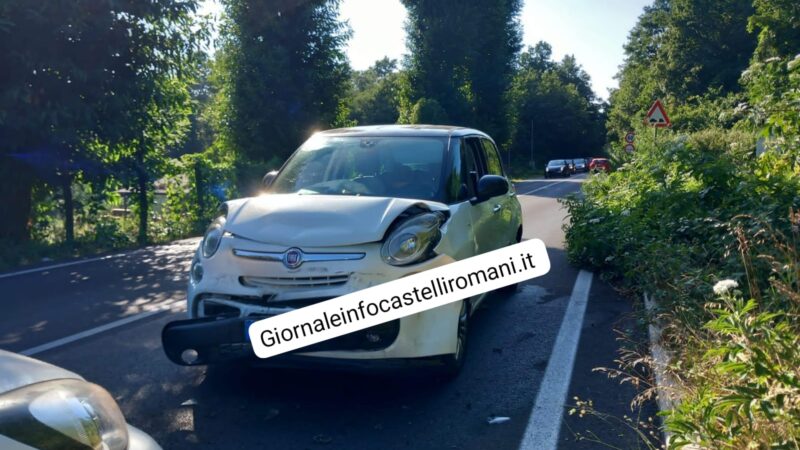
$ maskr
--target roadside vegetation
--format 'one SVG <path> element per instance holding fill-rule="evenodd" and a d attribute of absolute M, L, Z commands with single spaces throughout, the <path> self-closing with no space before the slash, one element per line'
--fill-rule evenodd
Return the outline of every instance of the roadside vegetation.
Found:
<path fill-rule="evenodd" d="M 673 449 L 692 443 L 705 448 L 800 448 L 800 184 L 800 4 L 792 1 L 742 1 L 658 0 L 641 17 L 626 46 L 627 60 L 620 73 L 620 88 L 610 96 L 609 131 L 614 157 L 622 166 L 612 174 L 596 176 L 584 185 L 584 197 L 566 200 L 571 217 L 567 230 L 568 255 L 573 262 L 596 271 L 636 298 L 648 293 L 657 300 L 658 308 L 648 319 L 662 323 L 664 344 L 673 353 L 669 369 L 679 384 L 680 405 L 664 414 Z M 657 136 L 640 122 L 653 98 L 663 99 L 675 125 Z M 620 151 L 621 138 L 629 129 L 637 132 L 636 152 L 631 156 Z M 623 372 L 631 373 L 642 360 L 627 360 Z"/>
<path fill-rule="evenodd" d="M 548 158 L 602 155 L 604 140 L 604 106 L 591 90 L 589 77 L 572 56 L 555 62 L 546 42 L 523 50 L 519 20 L 522 1 L 403 0 L 409 11 L 409 57 L 403 61 L 381 59 L 364 72 L 351 69 L 344 51 L 352 30 L 339 19 L 339 0 L 318 0 L 290 3 L 268 0 L 222 0 L 224 15 L 217 21 L 197 16 L 198 1 L 170 0 L 151 2 L 105 0 L 75 3 L 10 0 L 0 3 L 0 194 L 5 214 L 0 224 L 0 270 L 52 259 L 162 242 L 201 233 L 222 200 L 258 192 L 263 174 L 278 167 L 312 132 L 334 127 L 391 123 L 426 123 L 470 126 L 489 132 L 499 144 L 513 176 L 526 177 L 539 172 Z M 212 26 L 219 31 L 214 54 L 208 50 Z"/>

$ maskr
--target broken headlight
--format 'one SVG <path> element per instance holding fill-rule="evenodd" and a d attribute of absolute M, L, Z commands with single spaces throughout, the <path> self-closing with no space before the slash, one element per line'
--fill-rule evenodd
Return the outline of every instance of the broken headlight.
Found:
<path fill-rule="evenodd" d="M 402 266 L 419 262 L 427 258 L 438 243 L 441 237 L 440 227 L 444 220 L 444 216 L 439 213 L 424 213 L 408 219 L 398 225 L 388 236 L 381 249 L 381 256 L 386 263 L 397 266 Z"/>
<path fill-rule="evenodd" d="M 33 384 L 16 389 L 0 395 L 0 434 L 34 448 L 80 448 L 112 450 L 125 450 L 128 446 L 128 438 L 127 424 L 117 404 L 106 390 L 97 385 L 76 379 L 58 379 Z"/>

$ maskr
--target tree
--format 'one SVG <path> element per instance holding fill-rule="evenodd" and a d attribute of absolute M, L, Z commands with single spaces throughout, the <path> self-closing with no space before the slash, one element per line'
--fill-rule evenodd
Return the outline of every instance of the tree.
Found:
<path fill-rule="evenodd" d="M 399 111 L 399 81 L 400 75 L 397 71 L 397 61 L 389 58 L 384 58 L 375 62 L 373 66 L 364 71 L 354 71 L 352 75 L 352 92 L 349 99 L 350 118 L 360 125 L 389 124 L 397 122 Z"/>
<path fill-rule="evenodd" d="M 663 98 L 675 107 L 721 98 L 741 92 L 739 81 L 740 74 L 744 70 L 755 47 L 755 37 L 746 32 L 747 23 L 754 10 L 751 0 L 656 0 L 652 6 L 646 7 L 632 31 L 625 46 L 626 59 L 617 76 L 621 87 L 612 93 L 609 129 L 612 142 L 641 121 L 649 105 L 657 98 Z M 680 114 L 675 114 L 673 124 L 675 129 L 698 126 L 695 120 L 682 121 Z"/>
<path fill-rule="evenodd" d="M 754 59 L 762 61 L 772 57 L 784 57 L 796 55 L 800 48 L 800 3 L 793 0 L 755 0 L 753 3 L 755 10 L 754 14 L 749 18 L 748 27 L 749 32 L 758 32 L 758 43 L 754 55 Z"/>
<path fill-rule="evenodd" d="M 166 0 L 159 2 L 143 2 L 131 1 L 124 14 L 111 14 L 120 17 L 128 39 L 116 52 L 120 57 L 122 65 L 118 70 L 120 83 L 100 112 L 103 116 L 100 135 L 114 150 L 106 162 L 115 166 L 117 173 L 124 181 L 133 183 L 139 220 L 138 241 L 141 246 L 148 241 L 149 204 L 152 198 L 152 182 L 163 173 L 169 148 L 179 148 L 188 133 L 191 110 L 190 86 L 194 83 L 204 59 L 201 53 L 201 45 L 207 38 L 207 29 L 192 18 L 198 3 L 191 1 Z"/>
<path fill-rule="evenodd" d="M 312 131 L 335 125 L 343 116 L 350 70 L 343 50 L 350 33 L 346 25 L 338 21 L 339 0 L 311 0 L 299 2 L 280 0 L 223 0 L 227 19 L 222 28 L 222 46 L 219 57 L 224 70 L 223 93 L 226 97 L 227 139 L 238 154 L 251 161 L 263 163 L 271 159 L 284 160 Z"/>
<path fill-rule="evenodd" d="M 594 156 L 600 153 L 604 142 L 605 117 L 602 107 L 591 88 L 590 78 L 572 56 L 566 56 L 560 63 L 553 61 L 549 44 L 541 42 L 521 54 L 509 97 L 513 104 L 512 139 L 513 155 L 517 164 L 528 165 L 532 156 L 540 165 L 550 159 L 586 156 Z"/>
<path fill-rule="evenodd" d="M 768 135 L 779 138 L 784 141 L 780 146 L 783 150 L 793 152 L 797 162 L 800 151 L 800 113 L 797 106 L 800 102 L 800 55 L 796 54 L 800 46 L 800 5 L 793 1 L 777 0 L 767 1 L 757 0 L 753 3 L 757 11 L 750 19 L 747 29 L 758 34 L 758 43 L 749 67 L 742 78 L 747 89 L 751 112 L 750 116 L 758 127 Z"/>
<path fill-rule="evenodd" d="M 401 120 L 407 122 L 411 120 L 412 109 L 420 99 L 436 100 L 452 124 L 480 127 L 500 140 L 507 132 L 507 103 L 505 97 L 511 78 L 516 57 L 521 47 L 521 31 L 518 17 L 521 7 L 521 0 L 500 0 L 489 4 L 476 0 L 402 0 L 409 12 L 408 42 L 411 53 L 405 64 L 408 74 L 402 89 Z"/>
<path fill-rule="evenodd" d="M 691 96 L 702 95 L 713 89 L 719 90 L 722 94 L 741 90 L 738 81 L 741 73 L 747 66 L 756 44 L 755 37 L 746 32 L 748 19 L 754 12 L 752 0 L 672 0 L 667 24 L 665 28 L 660 55 L 667 91 L 679 101 L 684 101 Z"/>
<path fill-rule="evenodd" d="M 658 76 L 653 65 L 657 63 L 670 8 L 670 0 L 656 0 L 651 6 L 647 6 L 628 36 L 628 40 L 624 46 L 625 59 L 616 77 L 619 81 L 619 88 L 610 92 L 609 131 L 609 141 L 614 142 L 619 141 L 626 131 L 633 129 L 634 122 L 643 119 L 644 113 L 654 99 L 664 97 L 666 90 L 663 76 Z"/>
<path fill-rule="evenodd" d="M 73 223 L 72 184 L 76 176 L 108 175 L 101 165 L 105 158 L 118 159 L 114 154 L 143 129 L 143 121 L 130 120 L 135 111 L 152 111 L 152 102 L 159 104 L 165 77 L 178 81 L 186 75 L 185 57 L 195 45 L 194 37 L 203 34 L 202 30 L 192 31 L 193 22 L 190 16 L 197 4 L 193 1 L 164 0 L 156 2 L 120 1 L 108 0 L 69 2 L 29 2 L 22 0 L 10 0 L 0 4 L 0 87 L 0 136 L 4 143 L 0 181 L 0 196 L 10 200 L 8 216 L 0 227 L 0 237 L 23 240 L 28 238 L 31 189 L 35 183 L 44 181 L 61 188 L 64 202 L 66 241 L 71 242 L 74 236 Z M 171 123 L 161 122 L 161 129 L 173 127 Z"/>

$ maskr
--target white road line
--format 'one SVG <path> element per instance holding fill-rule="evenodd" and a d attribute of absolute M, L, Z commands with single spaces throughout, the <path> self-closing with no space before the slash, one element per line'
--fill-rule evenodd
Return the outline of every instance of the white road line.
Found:
<path fill-rule="evenodd" d="M 567 393 L 571 380 L 575 357 L 581 333 L 582 325 L 593 277 L 591 272 L 581 270 L 576 279 L 569 302 L 540 387 L 520 446 L 520 450 L 556 450 Z"/>
<path fill-rule="evenodd" d="M 119 327 L 150 317 L 168 310 L 169 308 L 180 301 L 171 301 L 159 305 L 148 311 L 140 313 L 84 331 L 47 343 L 19 352 L 22 355 L 30 356 L 69 344 L 88 337 Z"/>
<path fill-rule="evenodd" d="M 549 184 L 546 186 L 539 187 L 529 191 L 517 195 L 526 195 L 541 191 L 550 187 L 556 186 L 562 183 L 572 182 L 572 183 L 576 182 L 573 180 L 585 180 L 587 177 L 583 177 L 579 178 L 568 178 L 565 180 L 558 181 L 554 183 Z M 528 180 L 531 181 L 540 181 L 546 183 L 548 182 L 544 180 Z"/>
<path fill-rule="evenodd" d="M 557 185 L 560 184 L 567 182 L 567 180 L 563 180 L 561 181 L 549 184 L 545 186 L 537 188 L 527 192 L 518 195 L 526 195 L 540 191 Z"/>
<path fill-rule="evenodd" d="M 135 255 L 149 250 L 151 251 L 160 247 L 165 247 L 179 245 L 184 241 L 177 241 L 167 244 L 151 246 L 104 256 L 100 257 L 82 259 L 68 262 L 54 264 L 46 266 L 22 270 L 8 273 L 0 274 L 0 279 L 8 278 L 27 274 L 48 271 L 76 265 L 100 261 L 122 257 Z M 185 241 L 189 241 L 193 239 L 190 238 Z"/>
<path fill-rule="evenodd" d="M 35 268 L 2 274 L 0 274 L 0 279 L 33 273 L 41 272 L 92 262 L 100 261 L 117 258 L 122 256 L 133 255 L 143 250 L 141 249 L 130 252 L 121 253 L 100 257 L 84 259 L 69 262 L 61 263 Z"/>

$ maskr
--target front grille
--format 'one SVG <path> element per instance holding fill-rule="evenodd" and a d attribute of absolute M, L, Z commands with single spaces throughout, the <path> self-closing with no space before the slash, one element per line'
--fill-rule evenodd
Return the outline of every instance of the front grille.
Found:
<path fill-rule="evenodd" d="M 336 297 L 316 297 L 274 301 L 274 295 L 267 295 L 260 297 L 251 297 L 235 296 L 216 294 L 201 294 L 198 299 L 195 307 L 199 309 L 201 304 L 204 316 L 223 316 L 234 317 L 240 315 L 240 309 L 234 305 L 222 303 L 225 301 L 233 302 L 237 304 L 270 307 L 298 309 L 335 298 Z"/>
<path fill-rule="evenodd" d="M 345 284 L 349 279 L 350 274 L 340 274 L 336 275 L 319 276 L 301 277 L 266 277 L 244 276 L 239 278 L 240 283 L 245 286 L 250 287 L 291 288 L 327 287 L 338 286 Z"/>

